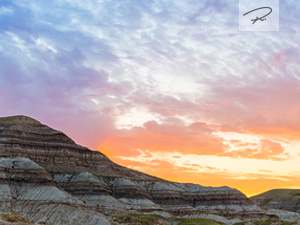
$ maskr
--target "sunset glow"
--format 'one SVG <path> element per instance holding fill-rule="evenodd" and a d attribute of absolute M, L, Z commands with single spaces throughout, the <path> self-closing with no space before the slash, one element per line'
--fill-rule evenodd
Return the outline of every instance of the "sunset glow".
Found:
<path fill-rule="evenodd" d="M 79 144 L 104 153 L 116 163 L 172 181 L 194 183 L 209 186 L 229 186 L 238 189 L 249 196 L 276 188 L 300 188 L 300 23 L 299 19 L 300 1 L 280 1 L 280 30 L 276 32 L 240 32 L 238 21 L 238 1 L 224 0 L 167 0 L 139 1 L 87 0 L 84 4 L 78 0 L 32 1 L 17 1 L 5 0 L 0 2 L 0 116 L 23 114 L 33 117 L 48 125 L 64 132 Z"/>

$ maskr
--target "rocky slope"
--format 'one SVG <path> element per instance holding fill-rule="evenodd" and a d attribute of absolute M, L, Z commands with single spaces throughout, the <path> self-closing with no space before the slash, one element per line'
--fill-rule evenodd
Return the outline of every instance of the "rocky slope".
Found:
<path fill-rule="evenodd" d="M 193 184 L 172 183 L 152 176 L 117 165 L 100 152 L 90 150 L 77 144 L 63 133 L 50 128 L 31 118 L 23 116 L 0 118 L 0 201 L 1 205 L 0 211 L 15 211 L 35 222 L 41 221 L 50 224 L 109 224 L 104 215 L 135 213 L 134 214 L 144 213 L 158 214 L 165 217 L 175 216 L 196 218 L 203 217 L 217 220 L 229 224 L 242 221 L 258 219 L 279 219 L 273 214 L 268 215 L 265 211 L 255 205 L 243 194 L 235 189 L 224 187 L 219 188 L 205 187 Z"/>
<path fill-rule="evenodd" d="M 256 205 L 267 208 L 274 209 L 281 209 L 300 213 L 300 189 L 274 189 L 263 193 L 256 196 L 251 197 L 251 199 Z"/>
<path fill-rule="evenodd" d="M 51 224 L 65 224 L 65 221 L 76 221 L 76 224 L 94 223 L 103 224 L 109 224 L 103 215 L 95 211 L 91 211 L 83 202 L 77 199 L 62 189 L 55 183 L 50 175 L 39 165 L 29 159 L 17 157 L 19 158 L 0 158 L 0 198 L 1 200 L 0 211 L 17 212 L 21 215 L 25 216 L 31 220 L 37 222 L 41 222 Z"/>

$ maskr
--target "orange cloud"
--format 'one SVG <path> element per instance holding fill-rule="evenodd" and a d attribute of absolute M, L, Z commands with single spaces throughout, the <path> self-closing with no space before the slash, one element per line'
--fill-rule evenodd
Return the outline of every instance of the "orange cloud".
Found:
<path fill-rule="evenodd" d="M 259 159 L 282 160 L 287 160 L 287 155 L 280 143 L 262 138 L 259 143 L 254 143 L 238 140 L 232 140 L 228 143 L 221 137 L 214 134 L 214 127 L 207 124 L 198 122 L 187 126 L 177 120 L 177 124 L 159 124 L 153 120 L 149 122 L 145 123 L 143 127 L 135 127 L 131 129 L 119 131 L 109 137 L 98 146 L 98 149 L 114 159 L 114 157 L 135 156 L 139 155 L 140 153 L 139 149 L 151 152 L 178 152 L 182 154 L 208 155 L 219 156 L 224 156 L 236 158 L 250 158 Z"/>
<path fill-rule="evenodd" d="M 277 161 L 283 160 L 287 160 L 288 158 L 288 154 L 284 152 L 284 149 L 280 143 L 271 141 L 266 139 L 262 139 L 259 143 L 253 143 L 243 142 L 238 140 L 234 140 L 230 141 L 233 145 L 228 147 L 228 150 L 219 156 L 226 156 L 236 158 L 243 158 L 260 159 L 279 160 Z M 232 146 L 242 148 L 239 150 L 232 150 L 230 149 Z"/>
<path fill-rule="evenodd" d="M 221 153 L 224 151 L 223 139 L 219 137 L 212 135 L 212 129 L 207 124 L 201 123 L 195 123 L 189 126 L 186 126 L 182 124 L 159 124 L 154 121 L 151 121 L 144 124 L 144 127 L 136 127 L 129 130 L 125 130 L 101 143 L 98 148 L 101 152 L 102 148 L 112 156 L 132 156 L 140 153 L 135 149 L 142 149 L 157 152 L 157 151 L 172 152 L 177 151 L 184 154 L 213 155 Z"/>
<path fill-rule="evenodd" d="M 255 143 L 237 139 L 227 140 L 214 134 L 218 130 L 218 126 L 199 122 L 188 125 L 183 124 L 180 120 L 173 120 L 177 123 L 164 123 L 160 124 L 154 121 L 147 122 L 141 127 L 135 127 L 131 129 L 121 130 L 117 130 L 104 141 L 100 143 L 98 150 L 102 151 L 110 157 L 115 162 L 133 169 L 137 170 L 168 180 L 180 182 L 190 182 L 208 186 L 230 186 L 239 189 L 248 195 L 252 195 L 266 190 L 272 188 L 279 188 L 295 186 L 296 184 L 291 176 L 283 177 L 269 177 L 270 171 L 257 170 L 258 173 L 237 175 L 228 170 L 214 167 L 209 165 L 191 163 L 185 161 L 180 158 L 184 155 L 209 156 L 228 157 L 238 159 L 268 160 L 277 161 L 290 159 L 280 142 L 270 140 L 260 136 L 259 142 Z M 159 157 L 159 154 L 171 154 L 169 159 Z"/>

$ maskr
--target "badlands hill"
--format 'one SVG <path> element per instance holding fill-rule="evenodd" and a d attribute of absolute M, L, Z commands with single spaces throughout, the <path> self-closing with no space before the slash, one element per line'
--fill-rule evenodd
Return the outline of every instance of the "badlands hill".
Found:
<path fill-rule="evenodd" d="M 290 221 L 300 221 L 300 217 L 298 213 L 286 214 L 285 212 L 267 211 L 257 206 L 242 193 L 235 189 L 227 187 L 206 187 L 195 184 L 185 184 L 166 181 L 140 172 L 129 169 L 114 163 L 101 153 L 97 151 L 93 151 L 77 144 L 63 133 L 42 124 L 38 121 L 25 116 L 0 117 L 0 213 L 14 212 L 26 217 L 35 223 L 50 224 L 102 224 L 158 224 L 233 224 L 244 221 L 259 221 L 255 224 L 262 224 L 266 221 L 270 224 L 283 224 L 282 219 Z M 213 223 L 209 218 L 217 222 Z"/>
<path fill-rule="evenodd" d="M 300 189 L 274 189 L 269 191 L 268 191 L 258 195 L 251 197 L 251 200 L 256 204 L 262 207 L 276 209 L 281 209 L 300 213 Z"/>

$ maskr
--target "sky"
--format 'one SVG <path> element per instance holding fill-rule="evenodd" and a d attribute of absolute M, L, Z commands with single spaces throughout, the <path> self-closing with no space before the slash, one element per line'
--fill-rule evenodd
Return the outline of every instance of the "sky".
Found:
<path fill-rule="evenodd" d="M 280 30 L 271 32 L 239 32 L 238 0 L 80 0 L 0 0 L 0 116 L 27 115 L 65 133 L 79 144 L 104 153 L 116 163 L 172 181 L 202 184 L 206 186 L 231 186 L 250 196 L 275 188 L 300 188 L 300 22 L 299 18 L 300 4 L 298 0 L 280 0 Z"/>

